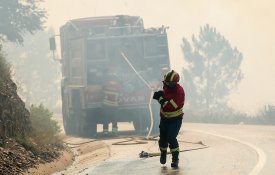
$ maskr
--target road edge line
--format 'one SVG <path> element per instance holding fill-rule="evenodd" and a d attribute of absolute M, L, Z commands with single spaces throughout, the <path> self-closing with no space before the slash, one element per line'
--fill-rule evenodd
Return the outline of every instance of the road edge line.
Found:
<path fill-rule="evenodd" d="M 254 168 L 253 169 L 249 174 L 250 175 L 255 175 L 259 174 L 259 173 L 263 168 L 266 162 L 266 155 L 263 150 L 262 150 L 256 146 L 247 142 L 241 141 L 232 137 L 227 136 L 223 135 L 221 135 L 209 132 L 198 130 L 191 130 L 187 129 L 190 131 L 198 132 L 208 134 L 208 135 L 212 135 L 218 137 L 224 138 L 230 140 L 243 144 L 253 149 L 257 153 L 258 157 L 258 161 Z"/>

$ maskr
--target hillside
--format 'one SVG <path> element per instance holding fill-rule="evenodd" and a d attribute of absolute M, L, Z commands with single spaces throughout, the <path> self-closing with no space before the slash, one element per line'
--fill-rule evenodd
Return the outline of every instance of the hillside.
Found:
<path fill-rule="evenodd" d="M 0 174 L 19 174 L 25 171 L 30 167 L 34 167 L 40 163 L 50 162 L 59 157 L 60 153 L 59 150 L 63 149 L 63 144 L 48 144 L 47 146 L 39 144 L 31 137 L 33 131 L 34 131 L 30 117 L 30 113 L 25 104 L 17 94 L 17 87 L 15 83 L 11 80 L 11 73 L 9 64 L 6 61 L 2 53 L 0 47 Z"/>

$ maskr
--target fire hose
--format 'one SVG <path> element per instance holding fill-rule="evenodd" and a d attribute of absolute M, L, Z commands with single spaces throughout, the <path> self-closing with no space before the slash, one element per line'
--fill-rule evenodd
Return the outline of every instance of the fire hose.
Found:
<path fill-rule="evenodd" d="M 148 83 L 136 70 L 127 57 L 121 50 L 120 52 L 121 54 L 124 59 L 131 68 L 145 85 L 151 90 L 151 94 L 149 102 L 149 107 L 151 122 L 150 128 L 148 133 L 146 137 L 147 140 L 150 140 L 149 135 L 150 137 L 151 133 L 153 126 L 153 121 L 154 123 L 153 117 L 151 105 L 152 101 L 153 93 L 153 89 Z M 161 154 L 159 153 L 150 153 L 143 151 L 142 150 L 140 154 L 139 152 L 139 157 L 142 158 L 146 158 L 151 157 L 158 156 Z M 203 145 L 203 147 L 191 149 L 188 149 L 180 151 L 181 152 L 185 152 L 195 150 L 204 149 L 210 147 L 204 144 L 200 141 L 195 144 L 199 144 Z M 120 142 L 116 143 L 119 144 L 124 143 L 129 141 L 129 140 L 125 141 Z M 137 142 L 136 140 L 136 144 L 142 144 L 145 142 Z M 171 152 L 168 152 L 168 154 L 171 154 Z"/>
<path fill-rule="evenodd" d="M 179 152 L 185 152 L 197 150 L 209 148 L 209 146 L 205 144 L 201 141 L 195 142 L 184 141 L 180 141 L 178 142 L 183 142 L 187 143 L 196 144 L 202 145 L 202 147 L 189 149 L 180 150 Z M 160 156 L 160 152 L 154 153 L 147 152 L 143 151 L 142 150 L 139 154 L 139 157 L 142 158 L 147 158 L 151 157 Z M 167 151 L 167 154 L 171 154 L 170 150 L 168 153 Z"/>
<path fill-rule="evenodd" d="M 160 156 L 161 153 L 160 152 L 156 153 L 150 153 L 143 151 L 142 150 L 140 154 L 139 152 L 139 157 L 142 158 L 146 158 Z M 204 147 L 189 149 L 181 150 L 178 152 L 185 152 L 197 150 L 204 149 L 208 148 L 210 146 L 204 146 Z M 171 154 L 171 152 L 167 152 L 167 154 Z"/>
<path fill-rule="evenodd" d="M 122 56 L 129 66 L 135 73 L 139 78 L 151 91 L 151 93 L 148 106 L 149 108 L 151 123 L 149 131 L 145 139 L 143 136 L 142 138 L 138 137 L 127 137 L 127 139 L 122 141 L 118 141 L 114 143 L 111 144 L 113 145 L 126 145 L 143 144 L 147 144 L 149 140 L 150 141 L 157 141 L 156 137 L 159 137 L 157 136 L 152 136 L 150 137 L 152 130 L 154 122 L 152 110 L 151 106 L 152 102 L 153 92 L 154 90 L 148 83 L 137 71 L 131 63 L 125 54 L 121 51 L 120 52 Z M 181 150 L 180 152 L 184 152 L 203 149 L 210 147 L 207 145 L 206 145 L 201 141 L 197 142 L 179 141 L 180 142 L 184 142 L 194 144 L 199 144 L 203 146 L 203 147 L 196 148 L 190 149 Z M 147 158 L 151 157 L 160 156 L 160 152 L 154 153 L 147 152 L 143 151 L 142 150 L 139 154 L 139 157 L 142 158 Z M 83 144 L 91 143 L 92 142 L 99 141 L 99 139 L 93 139 L 95 140 L 90 140 L 85 142 L 79 143 L 66 143 L 66 144 L 71 146 L 71 148 L 73 148 Z M 115 139 L 121 139 L 123 138 L 119 137 Z M 167 152 L 167 154 L 171 154 L 171 152 Z"/>
<path fill-rule="evenodd" d="M 152 110 L 151 103 L 152 105 L 153 90 L 154 90 L 149 84 L 137 71 L 131 63 L 125 54 L 121 51 L 120 52 L 121 54 L 124 59 L 130 67 L 136 74 L 139 78 L 151 91 L 148 107 L 149 107 L 150 117 L 151 122 L 149 131 L 146 137 L 148 140 L 149 138 L 149 137 L 151 134 L 154 122 Z"/>
<path fill-rule="evenodd" d="M 148 139 L 143 137 L 119 137 L 114 139 L 124 139 L 126 140 L 118 141 L 111 144 L 113 145 L 130 145 L 143 144 L 147 144 L 149 140 L 150 141 L 157 141 L 156 137 L 159 137 L 157 136 L 153 136 Z M 201 141 L 196 142 L 184 141 L 178 141 L 187 143 L 192 144 L 202 145 L 202 147 L 195 148 L 189 149 L 180 150 L 180 152 L 185 152 L 197 150 L 209 148 L 209 146 L 205 144 Z M 147 158 L 151 157 L 160 156 L 160 152 L 149 152 L 141 151 L 139 154 L 139 158 Z M 74 143 L 64 142 L 71 148 L 75 148 L 81 145 L 90 143 L 92 142 L 101 141 L 103 140 L 95 139 L 93 140 L 91 140 L 79 143 Z M 171 154 L 171 152 L 167 152 L 167 154 Z M 110 138 L 113 139 L 115 138 Z"/>

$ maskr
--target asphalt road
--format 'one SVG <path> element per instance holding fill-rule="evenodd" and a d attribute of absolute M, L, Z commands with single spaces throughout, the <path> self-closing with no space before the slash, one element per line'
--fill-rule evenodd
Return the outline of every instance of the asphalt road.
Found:
<path fill-rule="evenodd" d="M 187 124 L 186 129 L 195 132 L 200 133 L 209 137 L 214 137 L 219 140 L 218 142 L 211 144 L 214 149 L 214 153 L 212 157 L 208 154 L 203 157 L 209 157 L 209 161 L 214 159 L 214 164 L 202 174 L 229 174 L 268 175 L 275 175 L 275 169 L 275 126 L 257 126 L 235 125 L 215 125 L 193 124 Z M 205 161 L 203 162 L 200 161 L 197 163 L 192 162 L 188 168 L 190 171 L 186 170 L 186 174 L 199 174 L 192 169 L 197 165 L 195 164 L 201 165 L 205 163 Z M 194 152 L 190 157 L 189 160 L 194 160 L 196 153 Z M 224 145 L 224 141 L 230 144 Z M 216 153 L 218 153 L 219 157 L 215 157 Z M 185 156 L 188 158 L 189 156 Z"/>
<path fill-rule="evenodd" d="M 111 145 L 118 140 L 108 140 L 102 141 L 107 145 L 109 145 L 110 157 L 104 160 L 83 169 L 79 174 L 88 175 L 142 175 L 162 175 L 166 174 L 177 175 L 260 175 L 275 175 L 275 126 L 261 126 L 239 125 L 196 124 L 188 123 L 184 123 L 181 132 L 178 137 L 181 150 L 187 150 L 205 147 L 197 143 L 202 142 L 209 147 L 204 149 L 182 152 L 180 155 L 180 160 L 179 169 L 173 169 L 170 167 L 171 157 L 169 154 L 167 164 L 162 166 L 159 162 L 159 157 L 139 158 L 138 153 L 142 150 L 149 152 L 158 152 L 157 141 L 150 141 L 146 144 L 120 145 Z"/>

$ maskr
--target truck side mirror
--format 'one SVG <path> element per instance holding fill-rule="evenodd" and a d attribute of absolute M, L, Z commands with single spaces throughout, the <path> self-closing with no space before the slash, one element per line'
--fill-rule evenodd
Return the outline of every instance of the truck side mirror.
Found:
<path fill-rule="evenodd" d="M 51 51 L 55 51 L 56 50 L 56 46 L 55 37 L 50 37 L 52 38 L 49 38 L 50 49 Z"/>

